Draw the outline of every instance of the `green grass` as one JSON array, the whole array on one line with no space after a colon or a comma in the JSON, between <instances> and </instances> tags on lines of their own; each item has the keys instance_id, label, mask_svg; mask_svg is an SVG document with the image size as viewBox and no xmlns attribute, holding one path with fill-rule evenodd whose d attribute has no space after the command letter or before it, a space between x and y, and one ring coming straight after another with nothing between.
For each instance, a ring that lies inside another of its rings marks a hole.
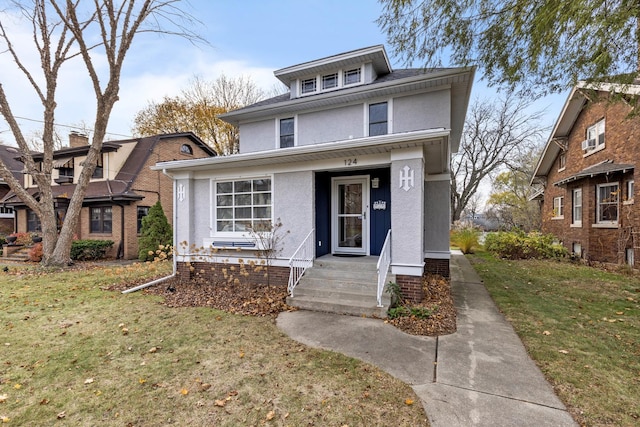
<instances>
[{"instance_id":1,"label":"green grass","mask_svg":"<svg viewBox=\"0 0 640 427\"><path fill-rule=\"evenodd\" d=\"M0 418L8 425L126 426L187 425L199 426L278 425L427 425L424 412L410 387L372 366L340 354L312 349L291 340L278 330L272 319L233 315L207 308L169 308L161 304L161 299L142 292L125 295L103 289L122 280L135 284L166 271L167 267L139 266L100 268L69 272L46 272L36 269L11 269L9 273L0 273ZM407 398L417 402L408 406Z\"/></svg>"},{"instance_id":2,"label":"green grass","mask_svg":"<svg viewBox=\"0 0 640 427\"><path fill-rule=\"evenodd\" d=\"M613 273L565 262L532 260L520 261L499 260L485 252L469 257L499 307L513 325L532 357L538 364L574 417L580 424L590 426L637 426L640 422L640 281L638 276Z\"/></svg>"}]
</instances>

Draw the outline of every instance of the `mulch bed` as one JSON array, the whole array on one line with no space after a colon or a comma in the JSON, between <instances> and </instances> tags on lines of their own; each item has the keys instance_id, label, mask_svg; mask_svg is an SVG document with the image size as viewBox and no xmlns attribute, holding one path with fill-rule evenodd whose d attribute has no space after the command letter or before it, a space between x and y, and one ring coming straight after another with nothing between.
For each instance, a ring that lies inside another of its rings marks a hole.
<instances>
[{"instance_id":1,"label":"mulch bed","mask_svg":"<svg viewBox=\"0 0 640 427\"><path fill-rule=\"evenodd\" d=\"M213 283L197 280L187 281L175 278L144 289L143 292L163 296L163 304L169 307L209 307L232 313L262 317L267 316L275 318L281 311L296 310L286 304L287 287L268 285L257 286L249 284ZM434 313L428 318L422 319L411 316L389 319L386 322L409 334L417 335L434 336L450 334L456 332L456 313L450 290L450 282L440 276L426 274L423 278L423 286L425 297L420 303L410 305L414 307L426 307ZM115 286L109 289L121 291L133 285L130 284Z\"/></svg>"}]
</instances>

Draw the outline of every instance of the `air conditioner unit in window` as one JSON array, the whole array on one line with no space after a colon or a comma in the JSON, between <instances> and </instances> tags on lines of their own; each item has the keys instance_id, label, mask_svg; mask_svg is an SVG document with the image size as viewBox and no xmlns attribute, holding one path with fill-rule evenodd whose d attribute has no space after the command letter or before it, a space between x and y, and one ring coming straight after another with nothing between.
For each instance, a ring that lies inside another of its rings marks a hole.
<instances>
[{"instance_id":1,"label":"air conditioner unit in window","mask_svg":"<svg viewBox=\"0 0 640 427\"><path fill-rule=\"evenodd\" d=\"M596 147L596 140L594 139L589 139L582 141L582 150L587 150L592 149Z\"/></svg>"}]
</instances>

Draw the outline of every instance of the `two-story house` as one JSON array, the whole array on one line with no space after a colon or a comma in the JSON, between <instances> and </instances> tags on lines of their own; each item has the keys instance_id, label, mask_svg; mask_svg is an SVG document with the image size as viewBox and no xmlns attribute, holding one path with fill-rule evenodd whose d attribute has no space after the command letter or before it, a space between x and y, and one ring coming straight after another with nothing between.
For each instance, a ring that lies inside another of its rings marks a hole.
<instances>
[{"instance_id":1,"label":"two-story house","mask_svg":"<svg viewBox=\"0 0 640 427\"><path fill-rule=\"evenodd\" d=\"M171 222L173 206L172 180L158 171L153 171L149 168L159 161L189 159L215 156L214 151L192 133L178 133L115 141L103 142L102 155L86 191L76 236L80 239L112 240L115 244L109 256L128 259L138 258L138 241L142 219L150 209L159 199L167 217ZM53 157L54 168L52 176L52 187L59 226L63 223L70 198L74 190L89 149L89 142L87 136L72 132L69 137L69 147L55 151ZM9 192L0 204L15 211L15 232L40 232L39 218L13 192ZM36 198L38 190L29 174L24 174L24 187ZM42 161L43 154L36 153L33 160Z\"/></svg>"},{"instance_id":2,"label":"two-story house","mask_svg":"<svg viewBox=\"0 0 640 427\"><path fill-rule=\"evenodd\" d=\"M634 181L635 165L640 157L640 123L637 116L631 116L632 107L625 101L625 97L636 97L640 92L640 85L619 86L608 84L599 84L595 90L585 83L580 83L572 90L551 133L534 173L532 184L543 184L542 223L543 232L554 234L575 256L594 261L610 263L626 263L636 267L635 250L640 247L640 212L634 203ZM614 97L610 96L612 91L618 94Z\"/></svg>"},{"instance_id":3,"label":"two-story house","mask_svg":"<svg viewBox=\"0 0 640 427\"><path fill-rule=\"evenodd\" d=\"M272 265L271 282L288 283L294 300L303 294L294 289L302 269L312 265L314 271L332 261L342 261L351 282L366 273L355 272L355 263L367 264L375 275L378 268L382 273L372 280L377 289L371 298L372 305L382 305L380 297L388 267L407 297L419 297L422 291L421 278L425 270L449 275L450 157L458 148L474 75L474 68L412 69L392 70L384 46L377 45L284 68L273 72L289 89L288 93L224 114L220 118L239 127L239 154L199 160L160 163L155 167L174 177L177 190L174 205L176 241L207 250L214 248L217 256L208 258L188 250L179 258L178 271L189 261L192 271L216 272L205 265L192 266L195 261L236 263L256 260L255 250L260 244L249 231L280 221L285 233Z\"/></svg>"}]
</instances>

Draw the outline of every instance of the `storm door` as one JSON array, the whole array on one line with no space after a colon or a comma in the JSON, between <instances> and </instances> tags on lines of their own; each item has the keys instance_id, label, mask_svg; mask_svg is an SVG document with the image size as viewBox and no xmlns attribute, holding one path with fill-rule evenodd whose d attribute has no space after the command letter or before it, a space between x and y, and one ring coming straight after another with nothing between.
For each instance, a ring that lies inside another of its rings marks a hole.
<instances>
[{"instance_id":1,"label":"storm door","mask_svg":"<svg viewBox=\"0 0 640 427\"><path fill-rule=\"evenodd\" d=\"M334 178L332 189L332 245L333 253L340 254L367 255L369 247L369 176L358 176L356 177Z\"/></svg>"}]
</instances>

